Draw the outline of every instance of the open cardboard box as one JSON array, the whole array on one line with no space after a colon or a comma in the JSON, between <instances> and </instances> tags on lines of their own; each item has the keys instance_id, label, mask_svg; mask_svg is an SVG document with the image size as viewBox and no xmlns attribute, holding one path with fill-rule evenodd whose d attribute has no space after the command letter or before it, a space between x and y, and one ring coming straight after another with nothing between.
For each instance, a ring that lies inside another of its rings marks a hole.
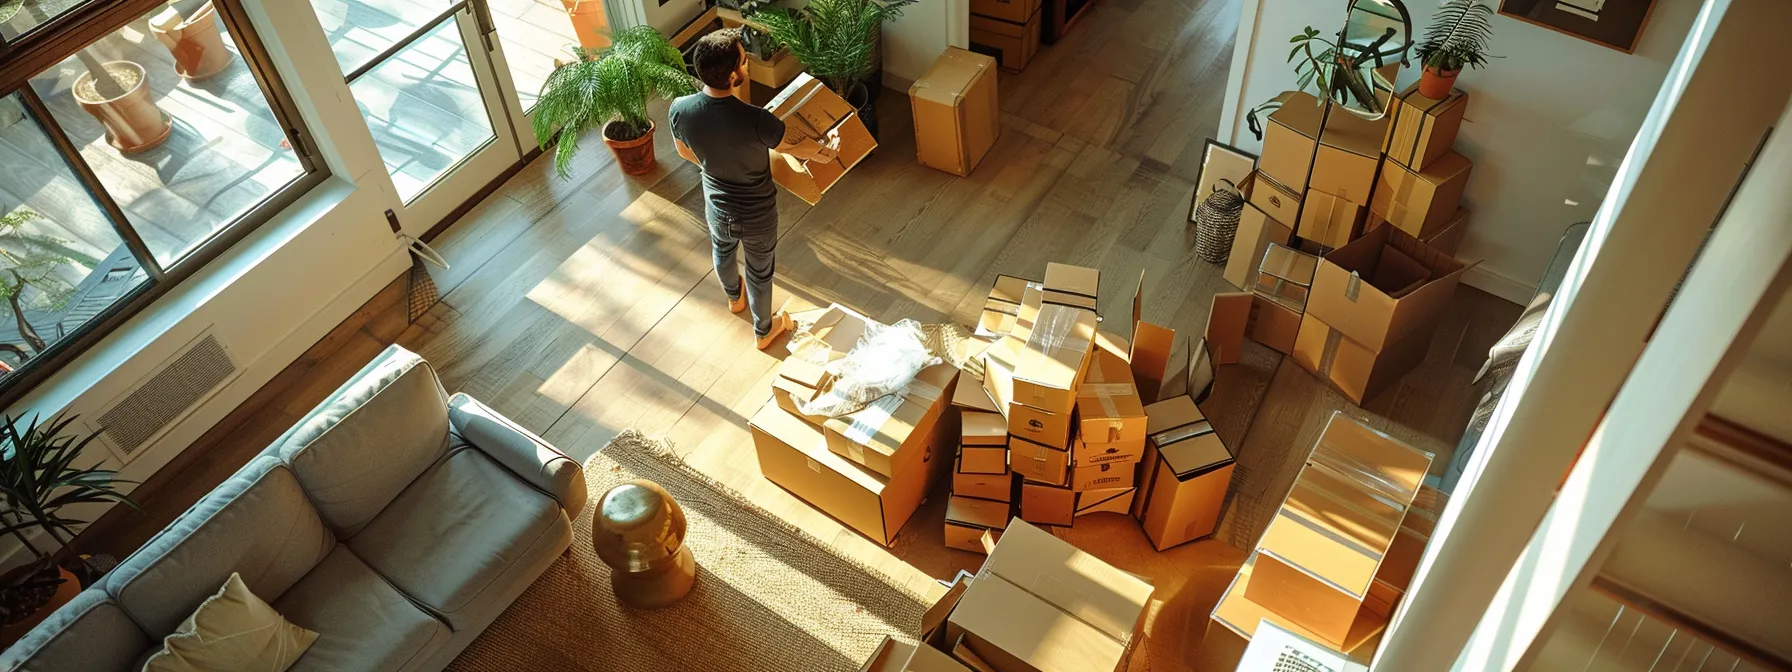
<instances>
[{"instance_id":1,"label":"open cardboard box","mask_svg":"<svg viewBox=\"0 0 1792 672\"><path fill-rule=\"evenodd\" d=\"M765 107L786 123L786 135L779 149L788 149L806 141L826 141L829 136L838 136L838 153L833 159L799 159L778 149L770 150L772 179L806 202L814 205L845 174L877 148L878 144L850 104L807 73L801 73Z\"/></svg>"},{"instance_id":2,"label":"open cardboard box","mask_svg":"<svg viewBox=\"0 0 1792 672\"><path fill-rule=\"evenodd\" d=\"M1305 311L1367 349L1379 352L1406 336L1435 326L1469 266L1392 226L1379 226L1355 241L1324 256L1314 274Z\"/></svg>"}]
</instances>

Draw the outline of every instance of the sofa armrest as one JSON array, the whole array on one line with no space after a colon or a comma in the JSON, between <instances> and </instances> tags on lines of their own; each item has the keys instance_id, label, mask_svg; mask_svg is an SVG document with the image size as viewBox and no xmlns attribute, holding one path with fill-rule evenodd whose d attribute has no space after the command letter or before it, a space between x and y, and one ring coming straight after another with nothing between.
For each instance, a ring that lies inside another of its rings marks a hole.
<instances>
[{"instance_id":1,"label":"sofa armrest","mask_svg":"<svg viewBox=\"0 0 1792 672\"><path fill-rule=\"evenodd\" d=\"M454 395L449 402L450 429L469 444L478 449L523 480L555 499L565 511L569 520L575 520L582 510L588 497L581 466L556 448L473 398L463 393Z\"/></svg>"}]
</instances>

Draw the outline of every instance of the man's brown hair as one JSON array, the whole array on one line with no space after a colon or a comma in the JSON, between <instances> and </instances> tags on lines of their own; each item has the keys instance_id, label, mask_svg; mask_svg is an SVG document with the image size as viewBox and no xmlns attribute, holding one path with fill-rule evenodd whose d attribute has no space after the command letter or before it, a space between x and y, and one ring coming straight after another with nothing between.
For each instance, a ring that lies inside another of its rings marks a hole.
<instances>
[{"instance_id":1,"label":"man's brown hair","mask_svg":"<svg viewBox=\"0 0 1792 672\"><path fill-rule=\"evenodd\" d=\"M737 29L724 29L707 34L698 40L692 50L692 60L698 79L708 86L724 90L732 86L732 76L738 69L744 57L740 34Z\"/></svg>"}]
</instances>

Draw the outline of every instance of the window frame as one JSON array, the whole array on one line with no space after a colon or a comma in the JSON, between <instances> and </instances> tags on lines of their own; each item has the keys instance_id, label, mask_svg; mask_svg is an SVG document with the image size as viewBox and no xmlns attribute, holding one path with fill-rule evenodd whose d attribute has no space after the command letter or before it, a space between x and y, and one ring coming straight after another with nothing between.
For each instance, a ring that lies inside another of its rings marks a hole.
<instances>
[{"instance_id":1,"label":"window frame","mask_svg":"<svg viewBox=\"0 0 1792 672\"><path fill-rule=\"evenodd\" d=\"M0 40L0 98L17 95L28 117L19 123L36 123L96 205L106 214L116 232L149 277L143 283L0 379L0 407L12 405L181 283L206 268L219 257L332 176L306 128L294 97L281 79L277 67L240 0L213 0L214 8L258 86L273 117L282 128L303 173L214 232L189 251L164 266L148 248L130 220L30 84L32 78L162 6L168 0L126 0L115 3L98 0L90 0L26 31L12 41Z\"/></svg>"}]
</instances>

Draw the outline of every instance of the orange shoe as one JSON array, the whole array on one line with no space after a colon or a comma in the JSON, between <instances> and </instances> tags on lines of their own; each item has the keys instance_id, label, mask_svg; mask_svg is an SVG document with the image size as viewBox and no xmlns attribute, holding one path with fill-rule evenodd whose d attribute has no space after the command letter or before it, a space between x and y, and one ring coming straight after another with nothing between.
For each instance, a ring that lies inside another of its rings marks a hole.
<instances>
[{"instance_id":1,"label":"orange shoe","mask_svg":"<svg viewBox=\"0 0 1792 672\"><path fill-rule=\"evenodd\" d=\"M771 327L767 334L756 339L756 347L760 350L766 350L781 335L785 332L794 329L794 321L788 312L780 310L773 318Z\"/></svg>"},{"instance_id":2,"label":"orange shoe","mask_svg":"<svg viewBox=\"0 0 1792 672\"><path fill-rule=\"evenodd\" d=\"M748 305L746 293L747 289L744 283L744 278L737 277L737 284L741 289L741 295L737 298L729 298L729 308L731 312L737 314L741 313L747 309Z\"/></svg>"}]
</instances>

